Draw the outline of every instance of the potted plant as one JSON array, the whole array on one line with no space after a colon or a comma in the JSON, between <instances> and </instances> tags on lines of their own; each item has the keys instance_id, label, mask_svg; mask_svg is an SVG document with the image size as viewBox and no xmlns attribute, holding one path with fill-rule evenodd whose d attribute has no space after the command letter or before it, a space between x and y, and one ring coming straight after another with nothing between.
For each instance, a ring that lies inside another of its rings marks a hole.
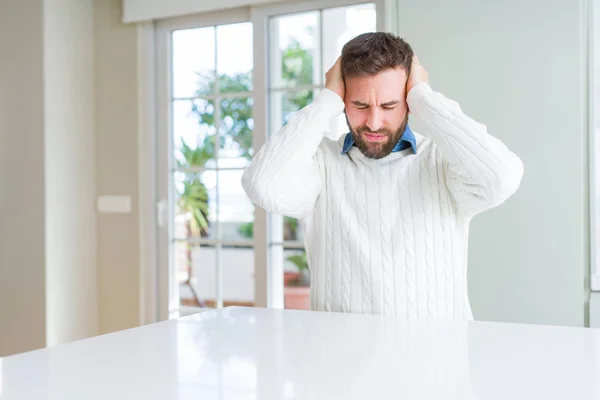
<instances>
[{"instance_id":1,"label":"potted plant","mask_svg":"<svg viewBox=\"0 0 600 400\"><path fill-rule=\"evenodd\" d=\"M289 256L285 259L297 267L297 271L284 271L284 300L285 308L300 309L310 309L309 296L310 278L308 265L305 250L302 253ZM294 218L284 217L284 240L297 240L298 220ZM253 223L250 222L242 225L238 228L238 233L243 237L251 239L253 236Z\"/></svg>"},{"instance_id":2,"label":"potted plant","mask_svg":"<svg viewBox=\"0 0 600 400\"><path fill-rule=\"evenodd\" d=\"M286 309L302 309L306 310L310 309L309 292L310 294L310 277L308 264L306 258L306 253L304 250L302 253L289 256L286 259L295 265L298 271L295 273L287 273L287 280L284 276L284 305Z\"/></svg>"}]
</instances>

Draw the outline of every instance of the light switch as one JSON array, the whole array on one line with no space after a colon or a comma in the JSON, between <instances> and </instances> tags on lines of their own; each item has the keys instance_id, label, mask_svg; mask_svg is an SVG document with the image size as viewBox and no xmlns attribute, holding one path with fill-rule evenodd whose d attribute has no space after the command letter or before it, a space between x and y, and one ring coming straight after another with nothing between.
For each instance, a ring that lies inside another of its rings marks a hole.
<instances>
[{"instance_id":1,"label":"light switch","mask_svg":"<svg viewBox=\"0 0 600 400\"><path fill-rule=\"evenodd\" d=\"M98 213L111 213L122 214L131 213L132 205L131 196L127 195L103 195L98 197L97 202Z\"/></svg>"}]
</instances>

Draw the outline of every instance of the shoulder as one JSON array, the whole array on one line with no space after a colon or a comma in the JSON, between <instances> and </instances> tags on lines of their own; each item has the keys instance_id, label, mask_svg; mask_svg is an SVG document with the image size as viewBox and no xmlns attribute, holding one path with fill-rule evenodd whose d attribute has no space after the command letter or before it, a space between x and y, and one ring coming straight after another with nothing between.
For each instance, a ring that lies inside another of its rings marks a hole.
<instances>
[{"instance_id":1,"label":"shoulder","mask_svg":"<svg viewBox=\"0 0 600 400\"><path fill-rule=\"evenodd\" d=\"M417 146L417 159L421 162L425 162L421 165L428 165L433 168L435 166L441 166L446 169L447 165L447 161L444 156L439 147L433 140L429 138L414 132Z\"/></svg>"},{"instance_id":2,"label":"shoulder","mask_svg":"<svg viewBox=\"0 0 600 400\"><path fill-rule=\"evenodd\" d=\"M438 150L436 145L434 141L418 133L413 131L415 137L417 148L417 154L426 154L430 152L437 152Z\"/></svg>"},{"instance_id":3,"label":"shoulder","mask_svg":"<svg viewBox=\"0 0 600 400\"><path fill-rule=\"evenodd\" d=\"M343 163L347 157L342 154L344 136L338 139L334 139L324 136L317 150L315 157L320 170L323 172L340 163Z\"/></svg>"},{"instance_id":4,"label":"shoulder","mask_svg":"<svg viewBox=\"0 0 600 400\"><path fill-rule=\"evenodd\" d=\"M329 137L325 136L321 142L319 147L319 151L323 156L328 157L341 157L344 143L345 135L343 135L335 140Z\"/></svg>"}]
</instances>

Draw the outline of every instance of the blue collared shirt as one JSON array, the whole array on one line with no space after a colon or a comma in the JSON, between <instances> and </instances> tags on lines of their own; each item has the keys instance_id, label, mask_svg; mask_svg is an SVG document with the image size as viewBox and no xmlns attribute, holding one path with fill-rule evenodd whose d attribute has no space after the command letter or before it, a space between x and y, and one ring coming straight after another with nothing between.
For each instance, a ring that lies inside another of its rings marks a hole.
<instances>
[{"instance_id":1,"label":"blue collared shirt","mask_svg":"<svg viewBox=\"0 0 600 400\"><path fill-rule=\"evenodd\" d=\"M408 123L400 139L391 152L396 152L411 148L413 153L416 154L417 150L416 140L414 134L410 128ZM342 154L346 154L355 143L355 141L351 133L347 133L345 137L343 147Z\"/></svg>"}]
</instances>

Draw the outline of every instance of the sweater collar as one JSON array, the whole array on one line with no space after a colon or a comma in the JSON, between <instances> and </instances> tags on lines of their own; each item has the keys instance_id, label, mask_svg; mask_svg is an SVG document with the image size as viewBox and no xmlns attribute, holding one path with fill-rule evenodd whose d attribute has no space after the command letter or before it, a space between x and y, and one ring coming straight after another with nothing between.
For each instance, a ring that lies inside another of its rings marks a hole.
<instances>
[{"instance_id":1,"label":"sweater collar","mask_svg":"<svg viewBox=\"0 0 600 400\"><path fill-rule=\"evenodd\" d=\"M391 152L398 152L410 148L412 149L413 154L416 154L417 150L416 140L414 134L410 128L408 123L400 139ZM344 139L342 154L346 154L355 144L355 141L351 133L347 133Z\"/></svg>"}]
</instances>

